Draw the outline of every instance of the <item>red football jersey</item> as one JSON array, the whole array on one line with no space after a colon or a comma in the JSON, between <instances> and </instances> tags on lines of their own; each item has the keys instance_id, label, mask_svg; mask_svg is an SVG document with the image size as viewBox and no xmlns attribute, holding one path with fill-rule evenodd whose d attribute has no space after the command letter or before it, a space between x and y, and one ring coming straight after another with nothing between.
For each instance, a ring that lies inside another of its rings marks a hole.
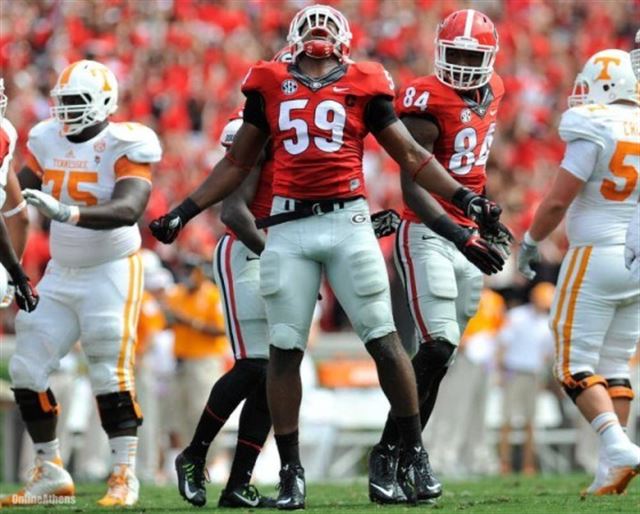
<instances>
[{"instance_id":1,"label":"red football jersey","mask_svg":"<svg viewBox=\"0 0 640 514\"><path fill-rule=\"evenodd\" d=\"M485 97L478 103L467 99L459 94L456 90L441 83L435 75L417 78L401 90L396 101L396 110L400 116L405 115L423 116L435 122L439 128L439 136L434 145L434 155L459 183L479 194L484 192L486 181L486 164L494 135L499 105L504 93L504 86L501 78L495 72L485 91ZM460 225L475 227L475 223L464 216L461 210L439 196L434 196L453 220ZM405 203L402 218L420 223L420 219Z\"/></svg>"},{"instance_id":2,"label":"red football jersey","mask_svg":"<svg viewBox=\"0 0 640 514\"><path fill-rule=\"evenodd\" d=\"M368 132L365 122L365 107L373 97L382 95L394 98L393 84L386 70L379 64L371 62L348 63L346 72L340 79L323 86L317 82L308 87L289 72L287 63L261 62L251 68L242 86L243 93L254 91L261 93L265 103L265 112L270 131L273 154L273 195L310 200L362 196L366 195L362 166L364 139Z\"/></svg>"}]
</instances>

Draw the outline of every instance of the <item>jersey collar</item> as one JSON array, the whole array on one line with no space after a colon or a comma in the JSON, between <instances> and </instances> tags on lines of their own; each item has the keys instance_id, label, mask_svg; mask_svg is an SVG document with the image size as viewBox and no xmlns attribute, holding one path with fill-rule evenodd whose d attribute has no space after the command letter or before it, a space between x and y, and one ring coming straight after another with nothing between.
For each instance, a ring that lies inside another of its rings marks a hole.
<instances>
[{"instance_id":1,"label":"jersey collar","mask_svg":"<svg viewBox=\"0 0 640 514\"><path fill-rule=\"evenodd\" d=\"M296 63L293 63L288 66L289 73L305 86L314 92L341 79L347 73L347 65L343 64L339 64L328 73L322 77L314 78L304 74L298 67Z\"/></svg>"},{"instance_id":2,"label":"jersey collar","mask_svg":"<svg viewBox=\"0 0 640 514\"><path fill-rule=\"evenodd\" d=\"M472 111L482 118L483 118L489 108L489 107L495 98L492 90L490 85L488 84L483 87L480 93L481 99L478 103L477 101L459 92L458 93L462 99Z\"/></svg>"}]
</instances>

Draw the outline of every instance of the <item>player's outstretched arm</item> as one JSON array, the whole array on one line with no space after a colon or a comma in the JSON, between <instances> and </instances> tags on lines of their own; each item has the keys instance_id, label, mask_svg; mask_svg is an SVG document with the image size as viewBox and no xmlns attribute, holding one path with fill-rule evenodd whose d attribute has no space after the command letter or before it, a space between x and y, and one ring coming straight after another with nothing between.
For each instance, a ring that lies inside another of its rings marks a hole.
<instances>
[{"instance_id":1,"label":"player's outstretched arm","mask_svg":"<svg viewBox=\"0 0 640 514\"><path fill-rule=\"evenodd\" d=\"M209 175L200 186L177 207L167 214L151 222L150 228L155 238L166 244L173 242L182 228L187 222L205 209L229 196L239 186L249 173L256 162L268 138L268 134L256 126L244 121L235 137L229 152L215 166Z\"/></svg>"},{"instance_id":2,"label":"player's outstretched arm","mask_svg":"<svg viewBox=\"0 0 640 514\"><path fill-rule=\"evenodd\" d=\"M428 227L438 234L454 243L461 253L482 272L489 275L500 271L504 265L504 259L498 250L481 238L471 230L460 226L451 220L442 207L426 190L418 185L411 177L409 173L401 173L401 183L404 201ZM438 127L427 119L411 116L401 120L415 140L427 150L432 150L439 133Z\"/></svg>"},{"instance_id":3,"label":"player's outstretched arm","mask_svg":"<svg viewBox=\"0 0 640 514\"><path fill-rule=\"evenodd\" d=\"M525 233L518 256L518 269L528 279L533 279L536 274L531 267L532 263L540 260L537 248L538 243L548 237L555 228L559 225L571 203L583 187L584 182L576 176L565 169L560 167L551 189L543 199L534 216L533 222L529 230Z\"/></svg>"},{"instance_id":4,"label":"player's outstretched arm","mask_svg":"<svg viewBox=\"0 0 640 514\"><path fill-rule=\"evenodd\" d=\"M7 197L2 210L2 216L4 219L11 243L19 260L22 256L26 245L29 221L26 206L26 202L22 195L19 182L17 176L11 167L10 167L5 188Z\"/></svg>"},{"instance_id":5,"label":"player's outstretched arm","mask_svg":"<svg viewBox=\"0 0 640 514\"><path fill-rule=\"evenodd\" d=\"M257 255L261 254L264 248L266 239L264 232L256 228L255 218L249 208L251 202L255 196L259 183L261 171L261 158L258 163L238 188L223 201L221 212L221 221L237 235L238 239Z\"/></svg>"},{"instance_id":6,"label":"player's outstretched arm","mask_svg":"<svg viewBox=\"0 0 640 514\"><path fill-rule=\"evenodd\" d=\"M374 134L379 143L384 147L387 152L400 166L403 174L408 173L411 179L429 192L434 193L451 202L463 211L467 217L475 219L480 225L495 223L499 218L501 210L496 204L462 186L450 176L446 170L435 158L432 154L415 141L403 123L397 120Z\"/></svg>"}]
</instances>

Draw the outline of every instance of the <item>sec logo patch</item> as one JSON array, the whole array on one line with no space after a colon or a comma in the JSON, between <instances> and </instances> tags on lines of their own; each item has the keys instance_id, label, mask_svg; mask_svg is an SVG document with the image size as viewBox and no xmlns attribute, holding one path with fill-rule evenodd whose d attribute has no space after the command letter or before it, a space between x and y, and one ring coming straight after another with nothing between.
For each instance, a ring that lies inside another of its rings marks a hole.
<instances>
[{"instance_id":1,"label":"sec logo patch","mask_svg":"<svg viewBox=\"0 0 640 514\"><path fill-rule=\"evenodd\" d=\"M281 84L281 88L283 92L287 95L289 95L293 94L297 91L298 87L297 82L291 79L287 79Z\"/></svg>"},{"instance_id":2,"label":"sec logo patch","mask_svg":"<svg viewBox=\"0 0 640 514\"><path fill-rule=\"evenodd\" d=\"M460 120L464 123L468 123L471 121L472 115L471 110L467 108L466 108L461 111L460 116Z\"/></svg>"},{"instance_id":3,"label":"sec logo patch","mask_svg":"<svg viewBox=\"0 0 640 514\"><path fill-rule=\"evenodd\" d=\"M355 214L351 219L352 223L357 224L361 224L366 222L367 218L365 214Z\"/></svg>"}]
</instances>

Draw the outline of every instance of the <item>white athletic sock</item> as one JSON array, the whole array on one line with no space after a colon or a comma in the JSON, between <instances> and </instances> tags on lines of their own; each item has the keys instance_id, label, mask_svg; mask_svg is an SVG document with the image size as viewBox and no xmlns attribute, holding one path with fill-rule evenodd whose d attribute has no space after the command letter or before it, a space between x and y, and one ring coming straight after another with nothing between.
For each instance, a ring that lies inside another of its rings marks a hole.
<instances>
[{"instance_id":1,"label":"white athletic sock","mask_svg":"<svg viewBox=\"0 0 640 514\"><path fill-rule=\"evenodd\" d=\"M629 444L629 441L626 435L623 431L618 419L614 412L604 412L595 417L590 424L599 436L602 444L603 444L606 450L613 446Z\"/></svg>"},{"instance_id":2,"label":"white athletic sock","mask_svg":"<svg viewBox=\"0 0 640 514\"><path fill-rule=\"evenodd\" d=\"M124 465L128 467L135 473L136 456L137 452L138 438L137 436L122 436L109 439L109 444L111 449L112 463L113 466Z\"/></svg>"},{"instance_id":3,"label":"white athletic sock","mask_svg":"<svg viewBox=\"0 0 640 514\"><path fill-rule=\"evenodd\" d=\"M34 443L34 448L37 458L46 461L52 462L58 465L62 465L62 460L60 454L60 446L58 438L51 441L42 443Z\"/></svg>"}]
</instances>

